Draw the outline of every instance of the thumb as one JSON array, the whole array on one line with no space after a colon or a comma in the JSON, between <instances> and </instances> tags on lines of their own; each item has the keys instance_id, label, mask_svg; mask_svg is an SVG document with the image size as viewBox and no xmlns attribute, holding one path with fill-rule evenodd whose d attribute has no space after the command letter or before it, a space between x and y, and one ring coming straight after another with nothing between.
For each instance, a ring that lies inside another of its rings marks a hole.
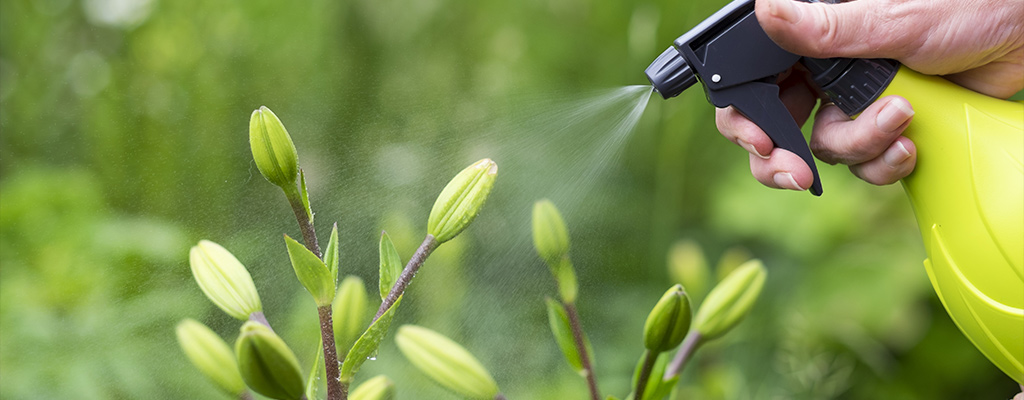
<instances>
[{"instance_id":1,"label":"thumb","mask_svg":"<svg viewBox=\"0 0 1024 400\"><path fill-rule=\"evenodd\" d=\"M801 2L793 0L756 0L757 18L765 32L783 48L797 54L819 58L841 57L862 58L899 58L902 48L907 47L897 33L907 29L906 23L892 17L888 5L876 0L858 0L835 4ZM900 24L902 28L894 29L894 24Z\"/></svg>"}]
</instances>

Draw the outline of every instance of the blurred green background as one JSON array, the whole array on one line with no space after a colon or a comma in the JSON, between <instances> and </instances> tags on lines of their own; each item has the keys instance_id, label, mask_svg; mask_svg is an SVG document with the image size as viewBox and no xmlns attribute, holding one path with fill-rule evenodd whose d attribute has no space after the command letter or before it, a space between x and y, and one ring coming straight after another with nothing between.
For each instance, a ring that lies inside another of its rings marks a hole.
<instances>
[{"instance_id":1,"label":"blurred green background","mask_svg":"<svg viewBox=\"0 0 1024 400\"><path fill-rule=\"evenodd\" d=\"M4 0L0 6L0 397L7 399L224 398L182 357L172 329L182 317L199 318L233 343L239 325L205 300L188 272L187 249L203 238L221 243L250 268L268 314L305 366L312 361L318 332L313 302L294 278L280 234L299 235L284 197L258 174L248 150L249 112L265 104L282 118L296 142L322 237L337 220L342 235L342 273L361 276L374 294L379 230L386 228L406 260L424 235L428 209L448 178L480 157L498 161L499 180L484 211L467 232L435 253L416 279L398 316L399 323L421 324L460 341L486 364L510 399L584 398L586 387L564 362L548 330L542 298L556 293L546 267L532 252L528 220L533 200L550 197L567 216L581 288L579 311L596 350L597 374L603 393L624 396L641 346L643 318L671 282L665 263L671 245L684 237L700 244L713 267L724 254L747 254L765 260L769 281L752 315L723 340L702 350L683 376L681 393L693 399L1003 399L1016 392L1016 385L988 363L956 329L935 297L921 263L924 255L911 210L899 186L875 187L854 179L844 168L819 164L826 190L822 198L761 188L749 175L745 154L715 132L712 109L696 89L666 103L654 95L632 135L623 136L613 128L641 97L634 94L599 107L623 86L646 83L641 71L677 36L726 3L691 1L526 0L522 1L368 0L290 2L209 0ZM405 362L390 339L357 380L385 372L396 382L400 398L453 398Z\"/></svg>"}]
</instances>

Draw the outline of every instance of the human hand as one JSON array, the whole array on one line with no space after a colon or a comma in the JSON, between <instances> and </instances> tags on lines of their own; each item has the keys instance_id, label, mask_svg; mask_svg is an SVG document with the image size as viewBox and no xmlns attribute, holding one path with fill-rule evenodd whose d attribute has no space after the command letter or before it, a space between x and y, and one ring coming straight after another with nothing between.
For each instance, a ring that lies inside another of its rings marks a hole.
<instances>
[{"instance_id":1,"label":"human hand","mask_svg":"<svg viewBox=\"0 0 1024 400\"><path fill-rule=\"evenodd\" d=\"M757 0L756 6L757 17L766 33L782 47L794 53L814 57L893 58L922 73L940 75L962 86L995 97L1006 98L1024 88L1024 10L1024 1L1007 1L953 0L942 2L926 0L858 0L837 4L803 3L792 0ZM914 113L910 103L898 96L889 96L872 103L856 120L851 120L835 106L828 103L822 105L815 117L810 146L815 156L825 162L846 164L857 177L874 184L890 184L908 175L916 162L916 148L908 138L901 136ZM716 123L724 136L749 151L751 172L758 181L770 187L803 190L812 185L813 176L808 166L797 156L789 151L773 148L772 142L761 129L730 107L716 110ZM821 95L802 68L796 67L779 79L780 97L799 125L805 122Z\"/></svg>"}]
</instances>

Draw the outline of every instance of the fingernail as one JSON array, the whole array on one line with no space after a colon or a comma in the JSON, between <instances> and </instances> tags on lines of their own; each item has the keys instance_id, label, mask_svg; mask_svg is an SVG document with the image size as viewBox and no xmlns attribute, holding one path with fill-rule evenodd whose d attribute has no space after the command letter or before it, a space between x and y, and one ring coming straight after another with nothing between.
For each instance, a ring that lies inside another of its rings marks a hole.
<instances>
[{"instance_id":1,"label":"fingernail","mask_svg":"<svg viewBox=\"0 0 1024 400\"><path fill-rule=\"evenodd\" d=\"M769 157L765 155L760 154L753 145L741 139L737 139L737 143L746 150L750 153L755 155L763 159L768 159Z\"/></svg>"},{"instance_id":2,"label":"fingernail","mask_svg":"<svg viewBox=\"0 0 1024 400\"><path fill-rule=\"evenodd\" d=\"M896 167L909 158L911 155L904 145L898 140L883 153L883 161L888 165L892 167Z\"/></svg>"},{"instance_id":3,"label":"fingernail","mask_svg":"<svg viewBox=\"0 0 1024 400\"><path fill-rule=\"evenodd\" d=\"M793 0L771 0L769 3L769 10L772 16L776 17L791 23L796 23L800 21L801 17L801 10L793 4Z\"/></svg>"},{"instance_id":4,"label":"fingernail","mask_svg":"<svg viewBox=\"0 0 1024 400\"><path fill-rule=\"evenodd\" d=\"M807 190L799 185L791 174L787 172L778 172L773 177L775 184L782 188L802 191Z\"/></svg>"},{"instance_id":5,"label":"fingernail","mask_svg":"<svg viewBox=\"0 0 1024 400\"><path fill-rule=\"evenodd\" d=\"M914 111L906 100L898 98L889 102L879 113L876 118L876 124L878 128L884 132L893 132L896 130L914 115Z\"/></svg>"}]
</instances>

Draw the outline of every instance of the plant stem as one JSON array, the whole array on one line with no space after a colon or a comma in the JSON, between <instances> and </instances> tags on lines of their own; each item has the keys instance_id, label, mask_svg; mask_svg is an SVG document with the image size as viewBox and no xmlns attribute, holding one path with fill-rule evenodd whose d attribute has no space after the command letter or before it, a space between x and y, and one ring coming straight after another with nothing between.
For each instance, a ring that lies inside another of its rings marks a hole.
<instances>
[{"instance_id":1,"label":"plant stem","mask_svg":"<svg viewBox=\"0 0 1024 400\"><path fill-rule=\"evenodd\" d=\"M637 386L635 392L634 400L642 400L644 392L654 365L657 359L658 354L645 349L641 371L637 381Z\"/></svg>"},{"instance_id":2,"label":"plant stem","mask_svg":"<svg viewBox=\"0 0 1024 400\"><path fill-rule=\"evenodd\" d=\"M329 304L318 308L321 336L324 343L324 362L326 375L327 399L344 399L341 386L339 366L334 337L332 318L332 306Z\"/></svg>"},{"instance_id":3,"label":"plant stem","mask_svg":"<svg viewBox=\"0 0 1024 400\"><path fill-rule=\"evenodd\" d=\"M496 394L493 400L507 400L507 398L504 394L500 393L499 393L497 394Z\"/></svg>"},{"instance_id":4,"label":"plant stem","mask_svg":"<svg viewBox=\"0 0 1024 400\"><path fill-rule=\"evenodd\" d=\"M273 333L273 329L267 320L265 316L262 311L258 311L250 314L249 316L249 320L257 322L269 328Z\"/></svg>"},{"instance_id":5,"label":"plant stem","mask_svg":"<svg viewBox=\"0 0 1024 400\"><path fill-rule=\"evenodd\" d=\"M382 303L371 323L376 322L395 302L398 298L406 289L409 284L429 255L437 248L440 243L435 239L433 235L427 234L424 240L404 268L401 274Z\"/></svg>"},{"instance_id":6,"label":"plant stem","mask_svg":"<svg viewBox=\"0 0 1024 400\"><path fill-rule=\"evenodd\" d=\"M592 400L600 400L601 397L597 383L595 374L592 367L589 354L585 345L583 331L576 308L572 302L563 302L563 307L568 317L574 341L577 351L580 356L581 365L585 375Z\"/></svg>"},{"instance_id":7,"label":"plant stem","mask_svg":"<svg viewBox=\"0 0 1024 400\"><path fill-rule=\"evenodd\" d=\"M247 390L246 390L239 394L238 399L241 400L254 400L252 394Z\"/></svg>"},{"instance_id":8,"label":"plant stem","mask_svg":"<svg viewBox=\"0 0 1024 400\"><path fill-rule=\"evenodd\" d=\"M292 190L284 190L286 196L298 223L303 239L304 245L319 258L324 259L319 246L314 226L297 190L293 188Z\"/></svg>"},{"instance_id":9,"label":"plant stem","mask_svg":"<svg viewBox=\"0 0 1024 400\"><path fill-rule=\"evenodd\" d=\"M640 375L637 379L637 385L636 396L632 396L634 400L643 400L643 393L644 389L647 389L647 381L650 380L650 372L654 367L654 362L657 361L657 353L651 353L650 350L644 350L643 355L643 365L640 369Z\"/></svg>"},{"instance_id":10,"label":"plant stem","mask_svg":"<svg viewBox=\"0 0 1024 400\"><path fill-rule=\"evenodd\" d=\"M702 343L701 342L702 336L695 330L688 333L683 342L680 349L667 368L664 377L665 380L673 378L679 375L687 362L693 355Z\"/></svg>"}]
</instances>

